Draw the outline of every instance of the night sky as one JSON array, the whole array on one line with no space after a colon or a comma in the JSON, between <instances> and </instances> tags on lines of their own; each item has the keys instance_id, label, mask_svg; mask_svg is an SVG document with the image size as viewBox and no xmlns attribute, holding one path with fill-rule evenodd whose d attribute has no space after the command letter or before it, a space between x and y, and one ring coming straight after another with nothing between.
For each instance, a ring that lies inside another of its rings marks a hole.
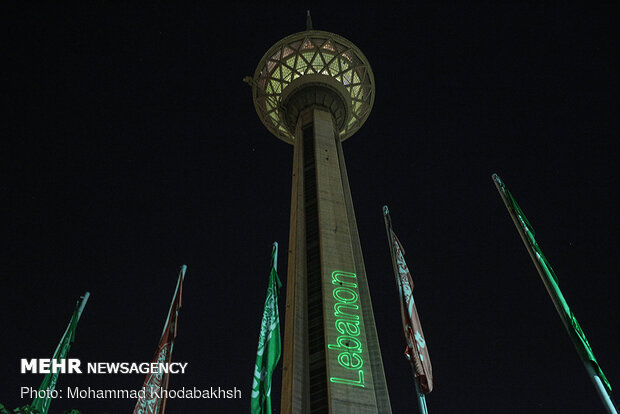
<instances>
[{"instance_id":1,"label":"night sky","mask_svg":"<svg viewBox=\"0 0 620 414\"><path fill-rule=\"evenodd\" d=\"M387 6L340 2L323 5L277 6L268 2L174 5L159 2L131 5L97 1L72 7L18 2L1 5L4 59L2 75L5 104L1 143L0 188L2 195L0 401L11 408L31 402L19 398L20 386L38 387L44 375L20 374L19 358L51 358L80 294L91 292L69 356L87 362L146 362L152 359L174 291L179 265L188 265L173 361L188 362L188 374L172 376L169 388L240 388L242 400L168 400L166 413L247 413L272 242L280 242L281 310L285 302L292 159L292 147L271 135L258 119L244 75L252 75L262 55L280 38L305 29L305 11L310 7L315 29L333 32L353 41L365 54L374 69L376 96L373 112L359 132L343 144L393 412L417 413L411 371L405 357L397 294L381 209L387 203L415 283L414 295L433 364L434 390L426 399L431 413L605 413L492 181L491 174L498 172L532 223L539 244L558 275L560 286L612 386L620 388L618 193L618 132L620 128L619 6L528 4L439 4ZM57 388L139 389L145 375L61 375ZM77 407L86 414L131 413L135 400L54 400L50 414ZM281 363L275 373L273 397L275 412L279 412Z\"/></svg>"}]
</instances>

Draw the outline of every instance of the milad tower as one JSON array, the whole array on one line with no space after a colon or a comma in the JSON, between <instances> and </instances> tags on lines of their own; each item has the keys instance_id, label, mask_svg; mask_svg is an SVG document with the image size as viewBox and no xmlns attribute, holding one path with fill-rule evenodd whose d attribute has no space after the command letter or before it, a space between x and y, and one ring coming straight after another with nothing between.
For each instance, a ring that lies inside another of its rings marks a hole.
<instances>
[{"instance_id":1,"label":"milad tower","mask_svg":"<svg viewBox=\"0 0 620 414\"><path fill-rule=\"evenodd\" d=\"M308 13L307 30L285 37L270 48L260 61L252 78L245 78L251 84L255 108L263 123L271 133L294 147L284 342L281 413L391 413L390 404L366 274L342 148L342 141L352 136L366 120L373 106L375 90L373 74L368 60L353 43L334 33L314 30Z\"/></svg>"}]
</instances>

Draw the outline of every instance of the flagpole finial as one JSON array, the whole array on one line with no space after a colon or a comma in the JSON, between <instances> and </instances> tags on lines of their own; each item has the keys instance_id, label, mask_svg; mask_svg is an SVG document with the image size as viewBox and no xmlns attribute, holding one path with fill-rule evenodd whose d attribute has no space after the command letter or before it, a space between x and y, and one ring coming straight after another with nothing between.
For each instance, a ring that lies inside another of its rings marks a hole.
<instances>
[{"instance_id":1,"label":"flagpole finial","mask_svg":"<svg viewBox=\"0 0 620 414\"><path fill-rule=\"evenodd\" d=\"M505 187L505 185L501 179L498 174L494 173L492 174L492 178L498 190L501 194L504 194L506 190Z\"/></svg>"},{"instance_id":2,"label":"flagpole finial","mask_svg":"<svg viewBox=\"0 0 620 414\"><path fill-rule=\"evenodd\" d=\"M384 215L388 215L389 214L389 210L387 205L384 205L383 207L383 211Z\"/></svg>"},{"instance_id":3,"label":"flagpole finial","mask_svg":"<svg viewBox=\"0 0 620 414\"><path fill-rule=\"evenodd\" d=\"M90 296L90 292L87 291L83 296L81 296L77 306L79 306L78 311L78 319L80 315L81 316L82 313Z\"/></svg>"},{"instance_id":4,"label":"flagpole finial","mask_svg":"<svg viewBox=\"0 0 620 414\"><path fill-rule=\"evenodd\" d=\"M502 182L502 181L497 173L493 173L492 175L492 179L497 183L500 185L504 184Z\"/></svg>"},{"instance_id":5,"label":"flagpole finial","mask_svg":"<svg viewBox=\"0 0 620 414\"><path fill-rule=\"evenodd\" d=\"M272 245L272 258L273 264L272 262L273 267L276 271L277 273L277 266L278 248L278 244L275 240Z\"/></svg>"}]
</instances>

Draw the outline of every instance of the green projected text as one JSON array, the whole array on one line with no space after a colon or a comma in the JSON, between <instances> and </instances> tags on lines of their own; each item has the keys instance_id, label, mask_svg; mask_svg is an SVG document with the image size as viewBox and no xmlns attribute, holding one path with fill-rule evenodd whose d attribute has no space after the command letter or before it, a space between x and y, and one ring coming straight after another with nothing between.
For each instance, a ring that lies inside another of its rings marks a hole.
<instances>
[{"instance_id":1,"label":"green projected text","mask_svg":"<svg viewBox=\"0 0 620 414\"><path fill-rule=\"evenodd\" d=\"M328 350L339 351L337 358L339 366L348 369L346 378L330 377L331 382L361 387L365 386L363 369L364 361L362 356L363 350L363 344L360 337L361 331L359 309L359 298L356 274L342 271L333 271L332 276L332 283L333 287L332 295L335 300L334 308L335 328L340 335L335 339L335 344L329 343Z\"/></svg>"}]
</instances>

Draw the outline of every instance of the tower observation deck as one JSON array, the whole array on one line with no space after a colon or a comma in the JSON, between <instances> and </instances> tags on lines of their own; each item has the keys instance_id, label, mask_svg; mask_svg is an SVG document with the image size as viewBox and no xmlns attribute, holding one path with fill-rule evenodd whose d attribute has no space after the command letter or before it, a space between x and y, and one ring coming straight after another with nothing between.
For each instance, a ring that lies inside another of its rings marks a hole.
<instances>
[{"instance_id":1,"label":"tower observation deck","mask_svg":"<svg viewBox=\"0 0 620 414\"><path fill-rule=\"evenodd\" d=\"M336 34L312 29L310 23L308 30L285 37L270 48L260 61L251 81L254 104L260 119L271 133L294 147L285 324L281 413L391 413L390 404L362 253L341 142L353 135L367 119L373 106L375 90L373 73L368 60L352 42Z\"/></svg>"}]
</instances>

